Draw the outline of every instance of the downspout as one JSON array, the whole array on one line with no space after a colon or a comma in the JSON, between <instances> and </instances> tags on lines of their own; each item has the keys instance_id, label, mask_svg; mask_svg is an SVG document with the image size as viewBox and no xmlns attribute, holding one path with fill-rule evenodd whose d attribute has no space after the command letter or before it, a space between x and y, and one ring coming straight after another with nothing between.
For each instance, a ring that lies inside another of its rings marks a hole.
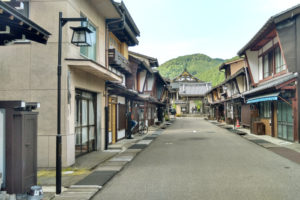
<instances>
[{"instance_id":1,"label":"downspout","mask_svg":"<svg viewBox=\"0 0 300 200\"><path fill-rule=\"evenodd\" d=\"M108 23L106 23L106 28L105 33L106 31L105 36L105 66L107 69L109 64L108 61L108 48L109 50L108 44L109 46L108 39L108 33L109 35L108 27Z\"/></svg>"},{"instance_id":2,"label":"downspout","mask_svg":"<svg viewBox=\"0 0 300 200\"><path fill-rule=\"evenodd\" d=\"M109 114L108 99L108 95L107 84L105 81L105 142L104 149L106 150L108 149L109 137L109 130L108 132L109 126Z\"/></svg>"}]
</instances>

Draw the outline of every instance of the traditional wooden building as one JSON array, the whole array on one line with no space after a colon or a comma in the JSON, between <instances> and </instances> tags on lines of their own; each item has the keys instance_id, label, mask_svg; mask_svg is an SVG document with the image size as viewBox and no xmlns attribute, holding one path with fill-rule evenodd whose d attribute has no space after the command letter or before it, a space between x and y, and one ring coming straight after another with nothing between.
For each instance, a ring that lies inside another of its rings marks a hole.
<instances>
[{"instance_id":1,"label":"traditional wooden building","mask_svg":"<svg viewBox=\"0 0 300 200\"><path fill-rule=\"evenodd\" d=\"M155 125L154 123L163 121L163 114L167 107L168 99L168 89L166 81L164 80L156 69L159 65L157 59L141 54L134 52L129 52L132 68L136 72L136 76L132 76L132 78L128 80L131 87L136 88L139 98L135 100L132 104L132 111L136 119L139 123L143 123L147 126Z\"/></svg>"},{"instance_id":2,"label":"traditional wooden building","mask_svg":"<svg viewBox=\"0 0 300 200\"><path fill-rule=\"evenodd\" d=\"M225 81L214 87L206 94L207 101L210 106L209 111L210 118L216 119L219 121L225 121L230 124L235 124L245 118L242 114L242 110L244 109L244 104L243 93L249 90L249 78L244 58L241 58L236 60L224 63L219 67L219 71L224 71L225 77Z\"/></svg>"},{"instance_id":3,"label":"traditional wooden building","mask_svg":"<svg viewBox=\"0 0 300 200\"><path fill-rule=\"evenodd\" d=\"M170 99L171 104L176 106L176 113L179 114L184 113L182 114L196 112L198 109L197 104L197 100L198 102L202 101L207 91L211 90L211 83L209 82L205 82L200 80L188 72L186 68L185 68L183 72L178 76L171 81L171 101Z\"/></svg>"},{"instance_id":4,"label":"traditional wooden building","mask_svg":"<svg viewBox=\"0 0 300 200\"><path fill-rule=\"evenodd\" d=\"M106 135L106 139L107 143L114 143L121 139L126 138L126 133L127 123L126 118L127 118L126 114L129 110L128 102L133 99L137 97L138 93L134 90L128 88L127 79L130 79L133 73L131 67L130 69L129 60L128 47L137 45L138 43L137 37L141 34L140 33L128 10L123 2L120 3L114 2L114 4L119 12L122 14L122 20L118 19L108 19L107 22L109 33L108 46L109 44L108 55L109 69L122 77L122 81L121 83L110 81L106 81L106 87L108 94L108 127Z\"/></svg>"},{"instance_id":5,"label":"traditional wooden building","mask_svg":"<svg viewBox=\"0 0 300 200\"><path fill-rule=\"evenodd\" d=\"M245 101L250 105L251 123L251 132L258 134L264 134L290 141L299 141L299 117L300 115L298 111L299 107L299 83L298 76L300 69L300 62L298 53L300 50L299 40L300 30L300 5L298 5L271 17L255 35L238 53L240 56L244 55L246 59L247 65L250 73L251 85L251 90L244 93Z\"/></svg>"}]
</instances>

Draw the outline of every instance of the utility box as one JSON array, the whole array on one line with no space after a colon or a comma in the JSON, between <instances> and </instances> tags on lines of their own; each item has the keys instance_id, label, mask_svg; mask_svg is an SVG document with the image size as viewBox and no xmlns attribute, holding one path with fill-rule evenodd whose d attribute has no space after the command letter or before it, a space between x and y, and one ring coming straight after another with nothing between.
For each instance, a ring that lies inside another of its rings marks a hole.
<instances>
[{"instance_id":1,"label":"utility box","mask_svg":"<svg viewBox=\"0 0 300 200\"><path fill-rule=\"evenodd\" d=\"M40 106L36 103L26 103L22 101L0 101L0 109L5 109L5 143L5 163L4 176L5 178L3 184L5 190L10 194L22 194L26 193L30 191L30 187L37 184L37 126L38 112L32 112L32 110Z\"/></svg>"}]
</instances>

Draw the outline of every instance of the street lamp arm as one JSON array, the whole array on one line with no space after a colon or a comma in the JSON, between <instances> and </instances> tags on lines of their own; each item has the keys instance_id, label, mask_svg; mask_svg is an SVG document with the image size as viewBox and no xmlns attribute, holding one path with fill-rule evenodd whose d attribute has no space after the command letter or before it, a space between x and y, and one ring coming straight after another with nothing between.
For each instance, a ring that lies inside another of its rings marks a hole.
<instances>
[{"instance_id":1,"label":"street lamp arm","mask_svg":"<svg viewBox=\"0 0 300 200\"><path fill-rule=\"evenodd\" d=\"M88 19L86 17L82 17L80 18L60 18L62 27L68 22L88 22Z\"/></svg>"}]
</instances>

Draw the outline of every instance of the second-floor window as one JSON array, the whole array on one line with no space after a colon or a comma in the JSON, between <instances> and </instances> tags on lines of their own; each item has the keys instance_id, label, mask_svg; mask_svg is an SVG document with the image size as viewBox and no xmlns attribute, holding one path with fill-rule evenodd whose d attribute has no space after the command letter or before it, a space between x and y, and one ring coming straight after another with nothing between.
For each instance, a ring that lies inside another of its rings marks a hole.
<instances>
[{"instance_id":1,"label":"second-floor window","mask_svg":"<svg viewBox=\"0 0 300 200\"><path fill-rule=\"evenodd\" d=\"M279 46L275 48L275 67L276 73L278 73L286 69L286 66L282 55Z\"/></svg>"},{"instance_id":2,"label":"second-floor window","mask_svg":"<svg viewBox=\"0 0 300 200\"><path fill-rule=\"evenodd\" d=\"M5 2L6 3L13 7L20 13L24 16L27 17L29 17L29 4L28 0L27 2L25 1L23 2L15 0L12 0Z\"/></svg>"},{"instance_id":3,"label":"second-floor window","mask_svg":"<svg viewBox=\"0 0 300 200\"><path fill-rule=\"evenodd\" d=\"M270 51L270 52L263 56L263 77L265 78L271 76L273 72L273 51Z\"/></svg>"},{"instance_id":4,"label":"second-floor window","mask_svg":"<svg viewBox=\"0 0 300 200\"><path fill-rule=\"evenodd\" d=\"M280 72L285 70L286 68L286 66L279 46L276 46L276 47L272 49L258 59L262 59L263 71L263 78L266 78Z\"/></svg>"},{"instance_id":5,"label":"second-floor window","mask_svg":"<svg viewBox=\"0 0 300 200\"><path fill-rule=\"evenodd\" d=\"M92 60L96 60L96 54L97 36L97 32L96 28L93 24L89 23L87 24L86 22L82 22L82 26L88 26L92 32L91 34L90 32L91 46L86 46L80 47L80 51L81 55L82 55L87 58ZM86 16L81 16L84 17Z\"/></svg>"}]
</instances>

